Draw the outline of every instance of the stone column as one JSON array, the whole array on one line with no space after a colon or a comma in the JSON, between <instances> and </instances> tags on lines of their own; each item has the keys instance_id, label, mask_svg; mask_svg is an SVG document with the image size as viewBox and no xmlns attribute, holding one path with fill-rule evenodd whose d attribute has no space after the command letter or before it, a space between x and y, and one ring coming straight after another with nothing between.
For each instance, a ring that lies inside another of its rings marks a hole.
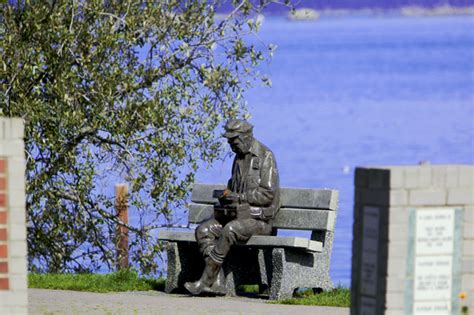
<instances>
[{"instance_id":1,"label":"stone column","mask_svg":"<svg viewBox=\"0 0 474 315\"><path fill-rule=\"evenodd\" d=\"M352 296L351 314L401 314L459 314L461 306L469 306L469 311L473 311L474 276L474 165L421 165L413 166L362 167L356 169L351 292ZM467 300L461 301L458 296L462 292L467 293Z\"/></svg>"},{"instance_id":2,"label":"stone column","mask_svg":"<svg viewBox=\"0 0 474 315\"><path fill-rule=\"evenodd\" d=\"M0 314L27 314L27 252L26 237L25 186L25 164L23 135L24 131L22 119L14 118L0 118Z\"/></svg>"}]
</instances>

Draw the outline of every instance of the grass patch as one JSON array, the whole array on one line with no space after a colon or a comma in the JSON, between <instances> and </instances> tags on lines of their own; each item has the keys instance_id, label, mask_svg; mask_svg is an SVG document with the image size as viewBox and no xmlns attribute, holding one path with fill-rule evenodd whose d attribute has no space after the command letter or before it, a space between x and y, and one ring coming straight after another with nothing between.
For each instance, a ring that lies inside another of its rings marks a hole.
<instances>
[{"instance_id":1,"label":"grass patch","mask_svg":"<svg viewBox=\"0 0 474 315\"><path fill-rule=\"evenodd\" d=\"M133 291L164 290L165 279L161 278L157 279L139 277L136 271L130 270L123 270L118 272L106 274L38 274L32 273L28 275L28 284L29 288L34 288L64 290L95 292L112 292ZM341 307L350 307L350 288L339 287L331 291L319 293L315 293L311 290L305 290L297 291L294 298L279 301L269 302L277 304L310 305ZM258 285L246 285L238 287L240 292L254 294L258 294L259 290Z\"/></svg>"},{"instance_id":2,"label":"grass patch","mask_svg":"<svg viewBox=\"0 0 474 315\"><path fill-rule=\"evenodd\" d=\"M315 293L311 290L301 291L296 293L294 298L278 301L273 302L271 303L280 304L307 305L327 306L340 307L350 307L350 289L341 287L340 287L330 291L319 293Z\"/></svg>"},{"instance_id":3,"label":"grass patch","mask_svg":"<svg viewBox=\"0 0 474 315\"><path fill-rule=\"evenodd\" d=\"M130 270L122 270L118 272L106 274L38 274L32 273L28 275L28 287L31 288L83 291L94 292L111 292L134 291L163 290L165 281L163 278L156 279L139 277L136 271Z\"/></svg>"},{"instance_id":4,"label":"grass patch","mask_svg":"<svg viewBox=\"0 0 474 315\"><path fill-rule=\"evenodd\" d=\"M238 285L237 292L239 292L251 294L258 294L259 292L259 285L240 285L239 287Z\"/></svg>"},{"instance_id":5,"label":"grass patch","mask_svg":"<svg viewBox=\"0 0 474 315\"><path fill-rule=\"evenodd\" d=\"M269 302L275 304L282 304L305 305L327 306L340 307L350 307L350 289L341 286L333 290L325 292L319 293L313 293L313 289L298 290L295 294L293 298L277 301ZM242 285L238 287L238 291L245 294L259 294L259 285Z\"/></svg>"}]
</instances>

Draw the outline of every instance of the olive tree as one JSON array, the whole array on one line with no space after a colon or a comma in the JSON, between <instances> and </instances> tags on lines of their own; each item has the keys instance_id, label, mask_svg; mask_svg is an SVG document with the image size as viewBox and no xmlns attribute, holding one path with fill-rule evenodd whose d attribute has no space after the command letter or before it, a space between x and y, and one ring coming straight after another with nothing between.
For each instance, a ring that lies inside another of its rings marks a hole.
<instances>
[{"instance_id":1,"label":"olive tree","mask_svg":"<svg viewBox=\"0 0 474 315\"><path fill-rule=\"evenodd\" d=\"M272 49L268 46L249 44L244 37L258 30L258 21L252 17L270 1L259 1L258 6L246 0L233 1L233 10L224 14L215 13L221 1L141 0L24 0L2 2L0 14L0 116L22 117L26 123L25 141L27 193L29 269L39 271L93 271L103 267L113 268L115 260L114 237L117 224L124 225L114 213L112 185L120 179L130 185L130 202L135 218L127 226L130 231L130 248L132 260L143 272L153 272L158 266L156 258L162 247L156 240L156 228L174 224L173 211L182 207L195 173L200 163L210 163L220 156L222 145L216 131L224 119L244 114L245 110L242 94L257 78L265 80L256 70L258 63L267 58Z\"/></svg>"}]
</instances>

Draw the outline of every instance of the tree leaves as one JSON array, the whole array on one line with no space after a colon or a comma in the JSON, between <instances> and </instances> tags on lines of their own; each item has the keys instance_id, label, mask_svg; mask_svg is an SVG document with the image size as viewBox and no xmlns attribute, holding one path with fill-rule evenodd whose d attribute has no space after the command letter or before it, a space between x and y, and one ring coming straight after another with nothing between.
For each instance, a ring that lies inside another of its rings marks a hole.
<instances>
[{"instance_id":1,"label":"tree leaves","mask_svg":"<svg viewBox=\"0 0 474 315\"><path fill-rule=\"evenodd\" d=\"M153 272L157 266L156 256L161 249L156 240L155 228L176 224L173 212L182 208L200 160L209 163L219 157L222 147L216 129L224 119L245 113L242 95L249 80L256 76L255 67L264 57L263 52L242 39L257 28L256 22L246 22L260 9L246 1L236 4L236 11L217 20L215 9L220 1L135 1L70 0L66 1L20 1L1 4L0 50L2 63L0 69L0 115L22 117L26 123L27 191L29 260L31 269L47 271L96 270L106 265L112 268L115 263L113 241L118 220L114 213L112 187L118 181L129 182L131 211L138 215L130 226L132 259L145 272Z\"/></svg>"}]
</instances>

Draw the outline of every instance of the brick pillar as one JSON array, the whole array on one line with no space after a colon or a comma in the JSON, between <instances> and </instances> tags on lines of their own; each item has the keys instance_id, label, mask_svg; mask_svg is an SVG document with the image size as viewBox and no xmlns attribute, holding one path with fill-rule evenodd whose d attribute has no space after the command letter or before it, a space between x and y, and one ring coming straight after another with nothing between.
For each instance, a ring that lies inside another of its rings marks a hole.
<instances>
[{"instance_id":1,"label":"brick pillar","mask_svg":"<svg viewBox=\"0 0 474 315\"><path fill-rule=\"evenodd\" d=\"M0 118L0 314L27 314L27 263L25 193L25 164L23 135L24 129L22 120L17 118Z\"/></svg>"},{"instance_id":2,"label":"brick pillar","mask_svg":"<svg viewBox=\"0 0 474 315\"><path fill-rule=\"evenodd\" d=\"M8 243L7 234L8 230L7 221L8 216L7 209L7 158L0 158L0 290L9 290L8 267Z\"/></svg>"},{"instance_id":3,"label":"brick pillar","mask_svg":"<svg viewBox=\"0 0 474 315\"><path fill-rule=\"evenodd\" d=\"M355 180L355 196L352 264L351 315L392 314L459 314L462 306L469 306L469 311L473 312L474 279L474 165L421 165L414 166L360 167L356 169ZM467 293L468 298L462 302L457 296L462 292Z\"/></svg>"}]
</instances>

